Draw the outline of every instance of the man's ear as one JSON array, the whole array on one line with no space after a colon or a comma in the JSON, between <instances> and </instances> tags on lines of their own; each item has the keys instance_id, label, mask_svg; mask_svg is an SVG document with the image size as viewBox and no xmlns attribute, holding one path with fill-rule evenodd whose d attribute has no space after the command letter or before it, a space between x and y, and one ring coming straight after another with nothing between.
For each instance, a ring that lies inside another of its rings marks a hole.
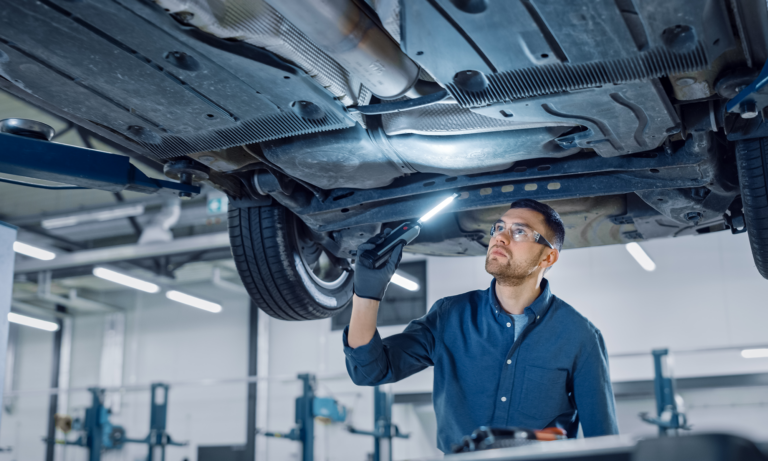
<instances>
[{"instance_id":1,"label":"man's ear","mask_svg":"<svg viewBox=\"0 0 768 461\"><path fill-rule=\"evenodd\" d=\"M559 257L559 251L553 248L548 250L547 255L541 263L542 267L547 268L552 266L558 261Z\"/></svg>"}]
</instances>

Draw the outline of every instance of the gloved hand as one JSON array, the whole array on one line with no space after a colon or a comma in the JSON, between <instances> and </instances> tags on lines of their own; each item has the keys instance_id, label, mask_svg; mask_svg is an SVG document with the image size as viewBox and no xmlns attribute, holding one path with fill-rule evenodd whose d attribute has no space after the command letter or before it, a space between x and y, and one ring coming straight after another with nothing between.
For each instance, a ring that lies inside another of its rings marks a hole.
<instances>
[{"instance_id":1,"label":"gloved hand","mask_svg":"<svg viewBox=\"0 0 768 461\"><path fill-rule=\"evenodd\" d=\"M369 263L358 258L356 261L354 272L353 287L354 292L358 297L380 301L383 299L387 287L401 260L404 244L399 244L393 250L387 262L378 268L371 267ZM357 250L357 256L367 250L372 249L386 238L391 233L391 229L387 229L359 246Z\"/></svg>"}]
</instances>

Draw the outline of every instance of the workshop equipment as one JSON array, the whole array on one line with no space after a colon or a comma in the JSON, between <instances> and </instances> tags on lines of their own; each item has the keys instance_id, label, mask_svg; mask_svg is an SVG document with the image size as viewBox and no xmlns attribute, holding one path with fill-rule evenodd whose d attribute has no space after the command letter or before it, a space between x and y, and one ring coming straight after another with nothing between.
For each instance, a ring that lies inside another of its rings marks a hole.
<instances>
[{"instance_id":1,"label":"workshop equipment","mask_svg":"<svg viewBox=\"0 0 768 461\"><path fill-rule=\"evenodd\" d=\"M187 174L181 174L179 183L170 181L151 178L130 163L129 157L68 145L51 142L55 131L49 126L39 122L23 119L0 119L0 172L20 176L66 184L62 186L48 186L1 178L0 182L53 190L81 189L86 188L117 192L125 190L150 194L165 189L176 191L183 197L189 197L200 193L200 187L191 184L194 177Z\"/></svg>"},{"instance_id":2,"label":"workshop equipment","mask_svg":"<svg viewBox=\"0 0 768 461\"><path fill-rule=\"evenodd\" d=\"M56 443L85 447L89 450L88 461L100 461L102 450L121 449L125 443L140 443L148 445L148 452L147 461L154 461L155 447L161 447L160 461L165 461L165 447L170 445L175 446L185 446L186 442L181 443L173 441L170 435L166 432L168 385L161 383L152 383L151 388L150 433L143 439L130 439L125 437L125 429L121 426L112 424L109 419L110 414L108 409L104 406L104 398L105 390L100 388L89 388L92 398L92 404L90 408L86 409L84 421L76 418L72 424L72 429L83 433L74 441L63 440Z\"/></svg>"},{"instance_id":3,"label":"workshop equipment","mask_svg":"<svg viewBox=\"0 0 768 461\"><path fill-rule=\"evenodd\" d=\"M544 441L567 440L566 432L562 428L551 427L540 430L536 430L517 427L492 427L482 426L463 438L461 442L452 446L452 453L459 453L472 452L493 449L514 447L518 447Z\"/></svg>"},{"instance_id":4,"label":"workshop equipment","mask_svg":"<svg viewBox=\"0 0 768 461\"><path fill-rule=\"evenodd\" d=\"M654 383L657 411L657 418L652 418L646 413L641 413L640 416L644 421L659 426L659 436L677 435L679 429L689 430L686 415L679 411L677 399L683 400L675 394L675 382L672 376L671 364L669 362L669 349L658 349L652 351L654 362L654 366L655 374Z\"/></svg>"},{"instance_id":5,"label":"workshop equipment","mask_svg":"<svg viewBox=\"0 0 768 461\"><path fill-rule=\"evenodd\" d=\"M303 384L302 395L296 399L295 419L297 426L291 429L289 433L273 432L263 432L264 436L300 441L302 445L302 461L314 461L314 423L315 417L329 422L341 423L346 420L347 409L333 398L315 396L316 378L314 374L301 374L297 377ZM374 390L374 417L375 429L371 431L358 430L351 426L346 427L349 432L355 434L372 436L375 440L374 452L372 461L392 461L391 443L393 438L409 438L408 434L401 434L397 426L392 424L391 417L393 401L393 396L383 391L377 386Z\"/></svg>"},{"instance_id":6,"label":"workshop equipment","mask_svg":"<svg viewBox=\"0 0 768 461\"><path fill-rule=\"evenodd\" d=\"M460 194L454 193L424 215L414 223L410 222L406 222L401 224L395 229L381 242L372 249L366 250L357 257L369 263L370 267L376 268L385 263L396 246L400 244L408 245L419 235L422 225L428 220L452 202Z\"/></svg>"},{"instance_id":7,"label":"workshop equipment","mask_svg":"<svg viewBox=\"0 0 768 461\"><path fill-rule=\"evenodd\" d=\"M705 461L768 461L768 457L755 442L737 435L718 433L695 433L680 437L642 438L630 435L619 435L563 440L552 443L539 443L507 448L501 448L447 456L428 460L433 461L453 460L458 461L518 461L522 460L555 461L577 460L582 461L674 461L686 460Z\"/></svg>"},{"instance_id":8,"label":"workshop equipment","mask_svg":"<svg viewBox=\"0 0 768 461\"><path fill-rule=\"evenodd\" d=\"M373 457L371 461L392 461L392 438L409 438L410 434L402 434L397 426L392 423L392 406L394 402L394 396L390 393L384 392L378 385L374 389L374 419L375 427L374 431L362 431L350 426L348 428L349 432L355 434L373 436L375 441Z\"/></svg>"},{"instance_id":9,"label":"workshop equipment","mask_svg":"<svg viewBox=\"0 0 768 461\"><path fill-rule=\"evenodd\" d=\"M275 432L264 432L263 434L268 437L284 438L302 442L302 461L313 461L314 453L314 418L322 418L331 422L343 422L346 418L346 408L331 398L315 397L316 377L312 374L299 374L298 379L302 381L303 387L302 395L296 399L295 412L295 421L297 425L287 433Z\"/></svg>"}]
</instances>

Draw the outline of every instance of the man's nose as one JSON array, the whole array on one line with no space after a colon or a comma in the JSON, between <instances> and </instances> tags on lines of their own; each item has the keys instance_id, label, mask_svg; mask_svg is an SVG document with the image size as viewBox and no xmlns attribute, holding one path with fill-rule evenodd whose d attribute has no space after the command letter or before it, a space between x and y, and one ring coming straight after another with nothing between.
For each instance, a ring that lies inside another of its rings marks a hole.
<instances>
[{"instance_id":1,"label":"man's nose","mask_svg":"<svg viewBox=\"0 0 768 461\"><path fill-rule=\"evenodd\" d=\"M493 238L495 238L497 243L500 243L504 245L508 245L510 241L510 237L508 233L506 231L502 232L497 232L494 236ZM489 245L492 246L494 245Z\"/></svg>"}]
</instances>

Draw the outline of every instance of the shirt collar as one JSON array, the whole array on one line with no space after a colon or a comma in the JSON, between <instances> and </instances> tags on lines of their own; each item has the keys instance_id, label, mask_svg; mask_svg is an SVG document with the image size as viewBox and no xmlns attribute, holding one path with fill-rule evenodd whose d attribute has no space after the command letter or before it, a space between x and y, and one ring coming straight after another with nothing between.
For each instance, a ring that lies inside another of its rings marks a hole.
<instances>
[{"instance_id":1,"label":"shirt collar","mask_svg":"<svg viewBox=\"0 0 768 461\"><path fill-rule=\"evenodd\" d=\"M545 277L540 284L541 291L540 295L536 298L532 304L525 308L524 313L531 313L538 318L544 315L552 304L553 297L548 280ZM494 278L491 282L489 297L490 301L490 306L497 317L501 315L507 317L508 313L500 306L495 291L496 278Z\"/></svg>"}]
</instances>

